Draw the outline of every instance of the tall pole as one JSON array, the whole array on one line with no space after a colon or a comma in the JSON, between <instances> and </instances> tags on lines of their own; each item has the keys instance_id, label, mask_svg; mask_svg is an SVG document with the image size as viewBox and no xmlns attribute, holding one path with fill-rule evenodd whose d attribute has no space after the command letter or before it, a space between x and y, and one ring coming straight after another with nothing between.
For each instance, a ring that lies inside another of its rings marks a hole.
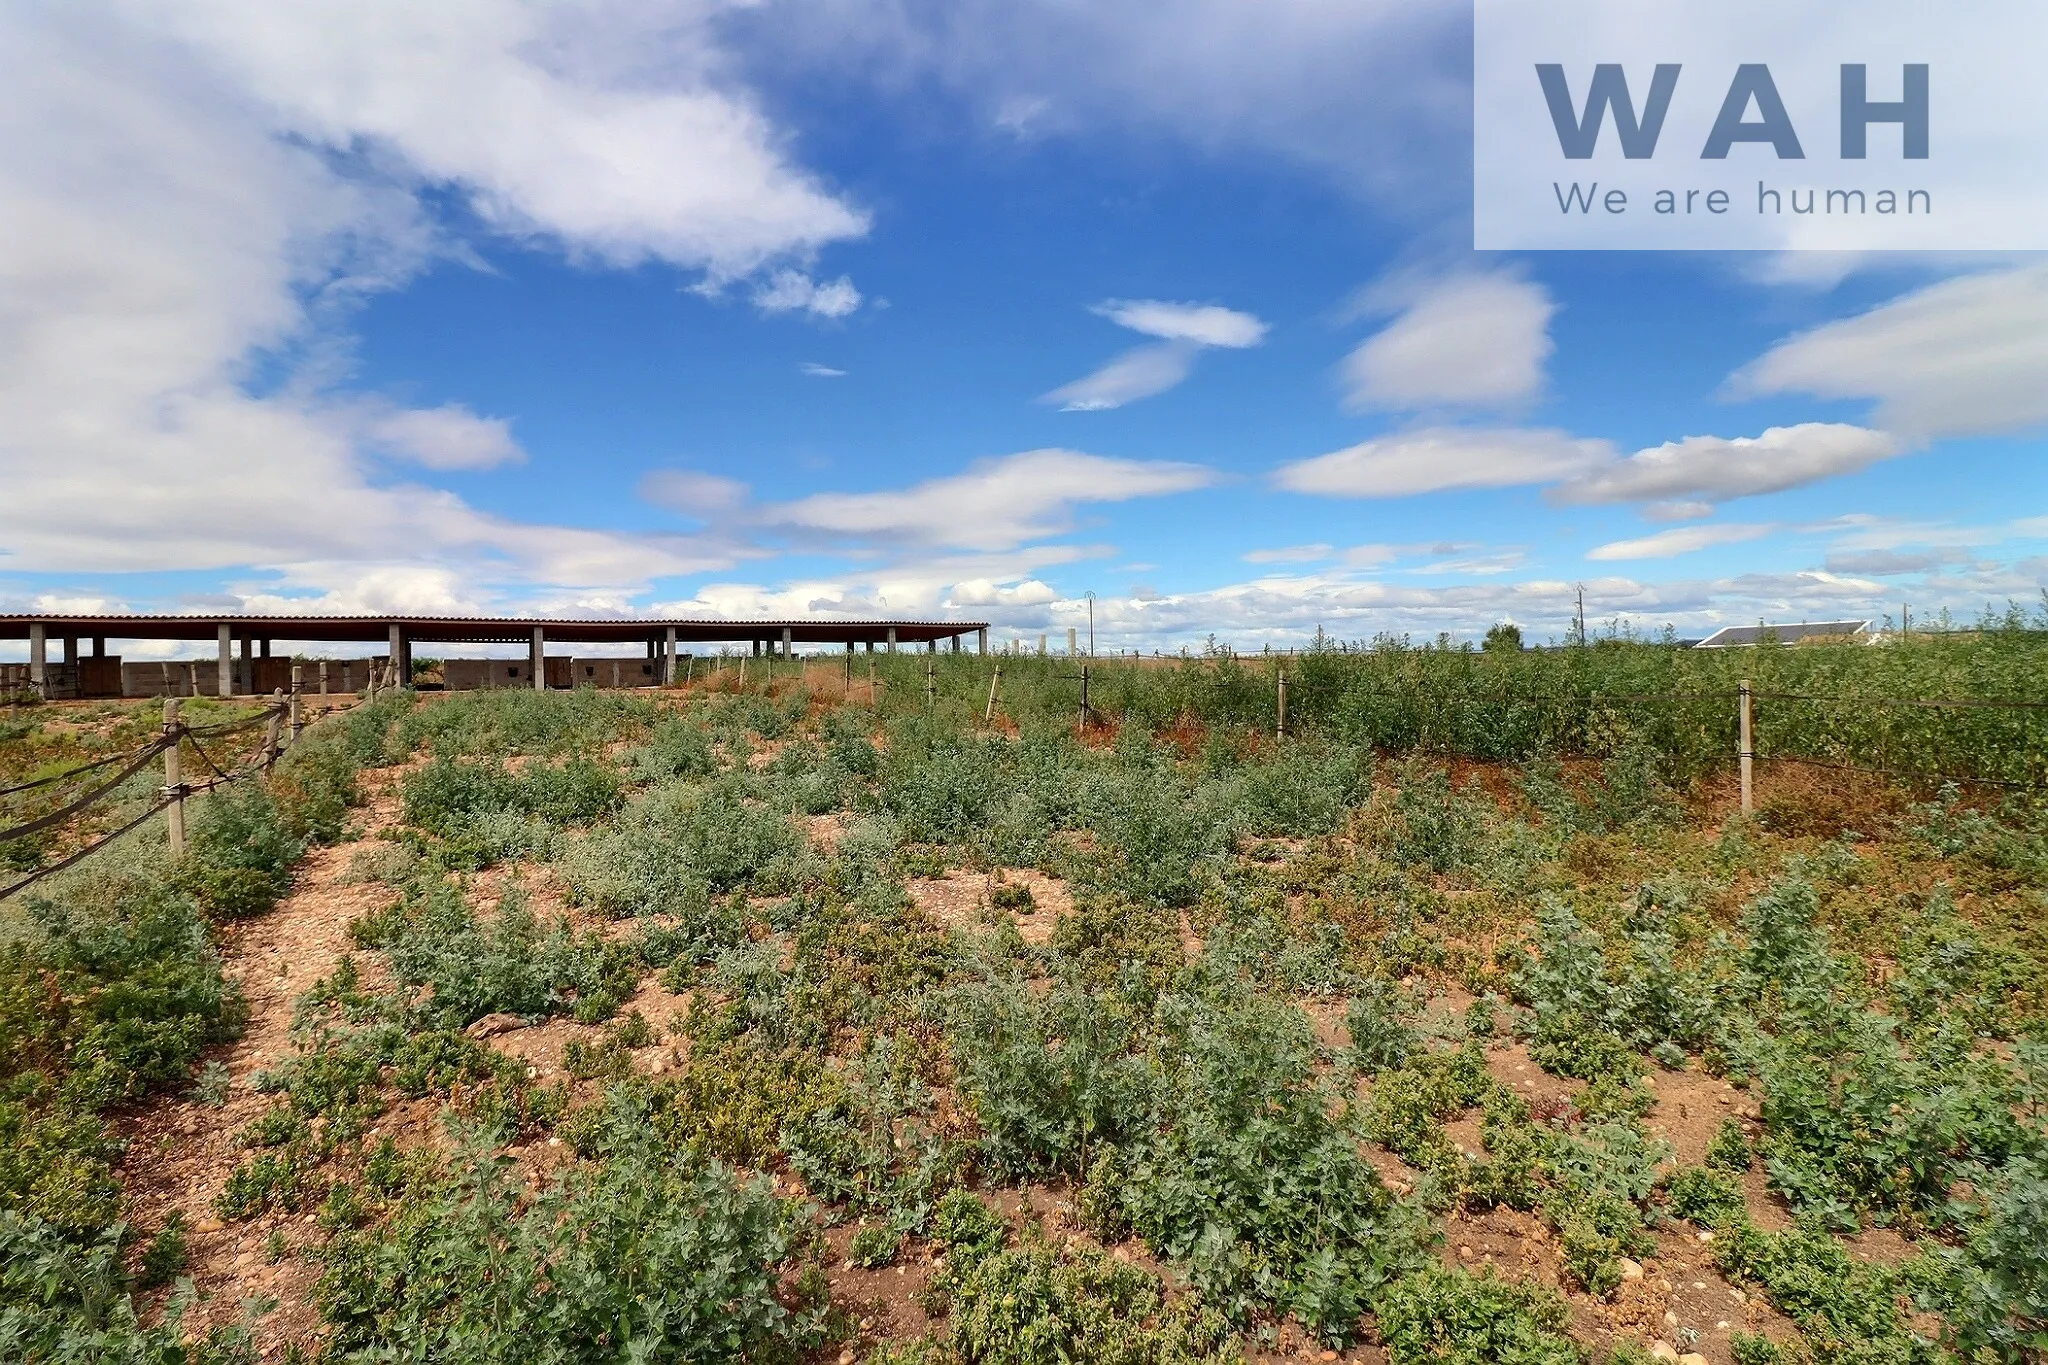
<instances>
[{"instance_id":1,"label":"tall pole","mask_svg":"<svg viewBox=\"0 0 2048 1365\"><path fill-rule=\"evenodd\" d=\"M1287 682L1284 670L1277 672L1277 708L1276 739L1284 740L1286 733L1287 709Z\"/></svg>"},{"instance_id":2,"label":"tall pole","mask_svg":"<svg viewBox=\"0 0 2048 1365\"><path fill-rule=\"evenodd\" d=\"M165 793L169 803L166 814L169 850L173 858L181 857L185 849L185 820L180 748L182 731L180 716L183 701L175 696L165 699L163 733L174 741L164 752Z\"/></svg>"},{"instance_id":3,"label":"tall pole","mask_svg":"<svg viewBox=\"0 0 2048 1365\"><path fill-rule=\"evenodd\" d=\"M1739 719L1738 750L1740 781L1740 809L1745 815L1753 812L1753 770L1754 748L1753 742L1752 683L1746 678L1739 683Z\"/></svg>"},{"instance_id":4,"label":"tall pole","mask_svg":"<svg viewBox=\"0 0 2048 1365\"><path fill-rule=\"evenodd\" d=\"M1088 608L1088 656L1092 659L1096 654L1094 615L1095 593L1091 590L1086 593Z\"/></svg>"}]
</instances>

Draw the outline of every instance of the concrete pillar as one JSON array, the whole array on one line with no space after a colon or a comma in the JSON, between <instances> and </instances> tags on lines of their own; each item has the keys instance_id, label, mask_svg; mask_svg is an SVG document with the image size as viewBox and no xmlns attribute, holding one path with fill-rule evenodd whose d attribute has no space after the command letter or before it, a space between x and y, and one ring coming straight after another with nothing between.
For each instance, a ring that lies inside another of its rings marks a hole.
<instances>
[{"instance_id":1,"label":"concrete pillar","mask_svg":"<svg viewBox=\"0 0 2048 1365\"><path fill-rule=\"evenodd\" d=\"M45 692L47 683L46 628L42 623L37 622L30 625L29 646L29 676L31 685L40 693Z\"/></svg>"},{"instance_id":2,"label":"concrete pillar","mask_svg":"<svg viewBox=\"0 0 2048 1365\"><path fill-rule=\"evenodd\" d=\"M662 679L665 684L672 685L676 682L676 670L678 651L677 630L673 627L667 627L665 634L664 647L665 651L662 672Z\"/></svg>"},{"instance_id":3,"label":"concrete pillar","mask_svg":"<svg viewBox=\"0 0 2048 1365\"><path fill-rule=\"evenodd\" d=\"M218 628L218 668L217 689L219 696L228 697L235 695L232 626L223 622Z\"/></svg>"},{"instance_id":4,"label":"concrete pillar","mask_svg":"<svg viewBox=\"0 0 2048 1365\"><path fill-rule=\"evenodd\" d=\"M68 636L62 639L62 662L68 666L74 666L77 662L77 638Z\"/></svg>"},{"instance_id":5,"label":"concrete pillar","mask_svg":"<svg viewBox=\"0 0 2048 1365\"><path fill-rule=\"evenodd\" d=\"M960 653L962 648L960 635L956 634L951 637L950 652L956 654Z\"/></svg>"},{"instance_id":6,"label":"concrete pillar","mask_svg":"<svg viewBox=\"0 0 2048 1365\"><path fill-rule=\"evenodd\" d=\"M546 690L545 645L543 628L537 626L533 629L530 653L530 670L532 677L532 685L535 690Z\"/></svg>"},{"instance_id":7,"label":"concrete pillar","mask_svg":"<svg viewBox=\"0 0 2048 1365\"><path fill-rule=\"evenodd\" d=\"M394 621L388 628L387 655L396 678L397 685L402 687L408 685L410 681L409 675L405 668L403 656L405 648L402 627Z\"/></svg>"},{"instance_id":8,"label":"concrete pillar","mask_svg":"<svg viewBox=\"0 0 2048 1365\"><path fill-rule=\"evenodd\" d=\"M1069 627L1068 638L1069 656L1078 656L1078 635L1077 628Z\"/></svg>"},{"instance_id":9,"label":"concrete pillar","mask_svg":"<svg viewBox=\"0 0 2048 1365\"><path fill-rule=\"evenodd\" d=\"M260 640L260 657L264 659L268 659L272 657L272 641L269 637L265 637Z\"/></svg>"},{"instance_id":10,"label":"concrete pillar","mask_svg":"<svg viewBox=\"0 0 2048 1365\"><path fill-rule=\"evenodd\" d=\"M254 643L253 637L245 636L241 641L240 657L241 665L237 683L238 689L244 692L253 694L255 690L254 683L253 653Z\"/></svg>"},{"instance_id":11,"label":"concrete pillar","mask_svg":"<svg viewBox=\"0 0 2048 1365\"><path fill-rule=\"evenodd\" d=\"M936 654L938 650L936 638L927 641L927 654Z\"/></svg>"},{"instance_id":12,"label":"concrete pillar","mask_svg":"<svg viewBox=\"0 0 2048 1365\"><path fill-rule=\"evenodd\" d=\"M755 638L750 641L751 655L756 658L760 657L762 650L762 642L759 638Z\"/></svg>"},{"instance_id":13,"label":"concrete pillar","mask_svg":"<svg viewBox=\"0 0 2048 1365\"><path fill-rule=\"evenodd\" d=\"M784 658L793 657L792 628L784 627L781 633L781 651Z\"/></svg>"},{"instance_id":14,"label":"concrete pillar","mask_svg":"<svg viewBox=\"0 0 2048 1365\"><path fill-rule=\"evenodd\" d=\"M896 628L892 625L887 628L887 640L886 642L887 652L893 654L896 650L897 641Z\"/></svg>"},{"instance_id":15,"label":"concrete pillar","mask_svg":"<svg viewBox=\"0 0 2048 1365\"><path fill-rule=\"evenodd\" d=\"M1048 639L1047 634L1041 633L1039 639L1037 652L1040 657L1045 656L1048 651Z\"/></svg>"},{"instance_id":16,"label":"concrete pillar","mask_svg":"<svg viewBox=\"0 0 2048 1365\"><path fill-rule=\"evenodd\" d=\"M91 657L97 659L105 657L105 637L93 637L91 643Z\"/></svg>"},{"instance_id":17,"label":"concrete pillar","mask_svg":"<svg viewBox=\"0 0 2048 1365\"><path fill-rule=\"evenodd\" d=\"M982 627L977 630L977 653L984 656L988 653L989 633L987 627Z\"/></svg>"}]
</instances>

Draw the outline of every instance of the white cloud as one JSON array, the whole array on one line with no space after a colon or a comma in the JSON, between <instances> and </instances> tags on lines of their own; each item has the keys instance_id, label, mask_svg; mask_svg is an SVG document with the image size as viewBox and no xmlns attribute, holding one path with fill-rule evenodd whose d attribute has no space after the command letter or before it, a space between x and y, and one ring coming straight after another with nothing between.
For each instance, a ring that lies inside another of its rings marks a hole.
<instances>
[{"instance_id":1,"label":"white cloud","mask_svg":"<svg viewBox=\"0 0 2048 1365\"><path fill-rule=\"evenodd\" d=\"M1070 529L1076 506L1177 493L1209 486L1217 480L1213 471L1198 465L1113 459L1063 449L1041 449L980 461L961 474L934 479L906 489L863 493L823 493L759 509L764 524L833 535L903 539L923 544L979 550L1005 550Z\"/></svg>"},{"instance_id":2,"label":"white cloud","mask_svg":"<svg viewBox=\"0 0 2048 1365\"><path fill-rule=\"evenodd\" d=\"M1495 429L1435 428L1384 436L1327 454L1282 466L1274 475L1275 484L1288 491L1329 496L1364 498L1395 497L1451 489L1499 487L1545 482L1578 474L1612 458L1612 447L1603 441L1577 439L1555 430L1505 428Z\"/></svg>"},{"instance_id":3,"label":"white cloud","mask_svg":"<svg viewBox=\"0 0 2048 1365\"><path fill-rule=\"evenodd\" d=\"M1697 502L1716 503L1739 497L1781 491L1858 470L1902 452L1901 442L1884 432L1846 424L1807 423L1789 427L1772 427L1755 438L1686 437L1589 470L1552 490L1552 501L1568 504L1658 502L1664 519L1681 519L1697 512Z\"/></svg>"},{"instance_id":4,"label":"white cloud","mask_svg":"<svg viewBox=\"0 0 2048 1365\"><path fill-rule=\"evenodd\" d=\"M751 490L741 481L693 470L667 469L650 472L641 479L638 490L641 497L657 505L698 518L731 512L746 506Z\"/></svg>"},{"instance_id":5,"label":"white cloud","mask_svg":"<svg viewBox=\"0 0 2048 1365\"><path fill-rule=\"evenodd\" d=\"M1409 410L1448 407L1498 408L1525 402L1542 392L1545 364L1553 349L1547 326L1557 307L1542 285L1505 273L1457 276L1430 284L1411 299L1393 322L1352 351L1342 366L1346 403L1355 410Z\"/></svg>"},{"instance_id":6,"label":"white cloud","mask_svg":"<svg viewBox=\"0 0 2048 1365\"><path fill-rule=\"evenodd\" d=\"M1125 328L1168 341L1179 341L1205 347L1246 348L1258 345L1269 329L1267 324L1250 314L1218 306L1148 300L1110 300L1092 310Z\"/></svg>"},{"instance_id":7,"label":"white cloud","mask_svg":"<svg viewBox=\"0 0 2048 1365\"><path fill-rule=\"evenodd\" d=\"M1255 564L1280 563L1315 563L1330 560L1338 553L1333 545L1321 542L1309 544L1255 550L1242 554L1241 559L1245 562Z\"/></svg>"},{"instance_id":8,"label":"white cloud","mask_svg":"<svg viewBox=\"0 0 2048 1365\"><path fill-rule=\"evenodd\" d=\"M2048 266L2034 265L2014 270L1961 276L1911 292L1858 316L1831 322L1786 339L1731 378L1730 386L1737 395L1804 393L1832 399L1875 399L1877 424L1915 440L2029 430L2048 421Z\"/></svg>"},{"instance_id":9,"label":"white cloud","mask_svg":"<svg viewBox=\"0 0 2048 1365\"><path fill-rule=\"evenodd\" d=\"M1217 306L1146 300L1126 301L1110 300L1092 310L1129 329L1162 339L1161 344L1137 347L1114 358L1095 372L1043 395L1040 401L1057 405L1064 411L1095 411L1111 409L1163 392L1187 379L1199 350L1210 348L1244 348L1258 345L1268 326L1253 315Z\"/></svg>"},{"instance_id":10,"label":"white cloud","mask_svg":"<svg viewBox=\"0 0 2048 1365\"><path fill-rule=\"evenodd\" d=\"M999 584L984 577L959 582L953 585L948 595L949 605L961 608L1007 608L1041 606L1059 600L1058 592L1035 577L1008 584Z\"/></svg>"},{"instance_id":11,"label":"white cloud","mask_svg":"<svg viewBox=\"0 0 2048 1365\"><path fill-rule=\"evenodd\" d=\"M421 6L374 0L279 6L244 0L147 6L105 1L0 11L12 74L0 94L0 290L0 563L14 571L123 571L261 566L308 594L355 579L357 565L454 565L484 593L507 583L583 584L594 599L655 577L734 563L730 544L526 524L478 511L441 489L383 482L378 450L434 468L476 468L518 455L505 424L452 406L417 414L331 389L335 332L353 298L400 283L451 244L439 239L423 195L462 197L494 229L603 264L655 260L725 278L862 231L866 220L784 159L779 138L696 40L676 41L694 14L621 1L598 9L480 0ZM656 70L643 60L649 46L700 55ZM243 385L260 364L286 377L258 396Z\"/></svg>"},{"instance_id":12,"label":"white cloud","mask_svg":"<svg viewBox=\"0 0 2048 1365\"><path fill-rule=\"evenodd\" d=\"M507 420L480 417L459 404L448 404L432 409L395 410L369 420L366 435L371 444L388 453L435 470L478 470L523 461L526 455L512 438Z\"/></svg>"},{"instance_id":13,"label":"white cloud","mask_svg":"<svg viewBox=\"0 0 2048 1365\"><path fill-rule=\"evenodd\" d=\"M1645 537L1608 543L1588 551L1586 558L1598 561L1620 561L1670 558L1713 547L1759 539L1776 528L1767 524L1720 524L1674 528Z\"/></svg>"},{"instance_id":14,"label":"white cloud","mask_svg":"<svg viewBox=\"0 0 2048 1365\"><path fill-rule=\"evenodd\" d=\"M817 282L804 272L792 268L777 271L757 286L752 296L754 306L767 313L803 312L813 316L834 319L842 318L857 310L862 302L862 295L846 275L829 282Z\"/></svg>"},{"instance_id":15,"label":"white cloud","mask_svg":"<svg viewBox=\"0 0 2048 1365\"><path fill-rule=\"evenodd\" d=\"M801 362L798 367L800 373L810 377L829 378L845 377L849 371L814 362Z\"/></svg>"},{"instance_id":16,"label":"white cloud","mask_svg":"<svg viewBox=\"0 0 2048 1365\"><path fill-rule=\"evenodd\" d=\"M1095 411L1112 409L1169 390L1184 380L1191 372L1197 348L1186 343L1171 342L1134 348L1120 355L1092 373L1049 392L1040 401L1057 405L1064 411Z\"/></svg>"},{"instance_id":17,"label":"white cloud","mask_svg":"<svg viewBox=\"0 0 2048 1365\"><path fill-rule=\"evenodd\" d=\"M1952 563L1967 562L1969 557L1952 551L1935 551L1908 553L1890 550L1869 550L1828 554L1824 566L1831 572L1850 575L1885 576L1926 572Z\"/></svg>"}]
</instances>

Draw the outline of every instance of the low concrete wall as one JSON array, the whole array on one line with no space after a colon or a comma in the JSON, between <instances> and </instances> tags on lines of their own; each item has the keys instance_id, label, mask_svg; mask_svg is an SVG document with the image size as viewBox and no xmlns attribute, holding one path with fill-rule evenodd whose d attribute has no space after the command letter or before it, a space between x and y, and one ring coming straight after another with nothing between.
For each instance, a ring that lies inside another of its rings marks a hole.
<instances>
[{"instance_id":1,"label":"low concrete wall","mask_svg":"<svg viewBox=\"0 0 2048 1365\"><path fill-rule=\"evenodd\" d=\"M520 659L448 659L441 664L444 686L451 691L484 690L508 688L532 688L532 679L528 661Z\"/></svg>"},{"instance_id":2,"label":"low concrete wall","mask_svg":"<svg viewBox=\"0 0 2048 1365\"><path fill-rule=\"evenodd\" d=\"M572 660L573 686L610 689L659 686L660 680L660 661L651 658L576 658Z\"/></svg>"},{"instance_id":3,"label":"low concrete wall","mask_svg":"<svg viewBox=\"0 0 2048 1365\"><path fill-rule=\"evenodd\" d=\"M122 695L129 698L218 696L218 665L215 659L124 663L122 667ZM302 689L309 695L322 694L321 675L325 669L327 694L358 693L368 686L372 665L383 660L358 659L350 660L300 660ZM263 692L289 686L291 659L254 660L260 680L272 685ZM242 675L241 660L235 660L237 695L251 695L249 680Z\"/></svg>"}]
</instances>

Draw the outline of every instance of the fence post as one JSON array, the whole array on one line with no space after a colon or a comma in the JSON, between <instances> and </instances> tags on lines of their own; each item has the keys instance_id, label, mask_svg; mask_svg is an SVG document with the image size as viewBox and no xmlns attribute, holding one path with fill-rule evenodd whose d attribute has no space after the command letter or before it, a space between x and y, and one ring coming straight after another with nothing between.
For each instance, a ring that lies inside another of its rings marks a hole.
<instances>
[{"instance_id":1,"label":"fence post","mask_svg":"<svg viewBox=\"0 0 2048 1365\"><path fill-rule=\"evenodd\" d=\"M183 728L181 721L182 700L174 696L165 699L163 733L174 741L164 752L165 792L170 802L166 812L169 849L173 858L182 857L185 847L184 801L181 765L181 743Z\"/></svg>"},{"instance_id":2,"label":"fence post","mask_svg":"<svg viewBox=\"0 0 2048 1365\"><path fill-rule=\"evenodd\" d=\"M1080 715L1080 729L1085 732L1092 709L1090 699L1090 667L1084 663L1081 676Z\"/></svg>"},{"instance_id":3,"label":"fence post","mask_svg":"<svg viewBox=\"0 0 2048 1365\"><path fill-rule=\"evenodd\" d=\"M928 708L935 707L936 691L934 677L934 665L929 650L928 653L926 675L926 685Z\"/></svg>"},{"instance_id":4,"label":"fence post","mask_svg":"<svg viewBox=\"0 0 2048 1365\"><path fill-rule=\"evenodd\" d=\"M1286 736L1287 706L1287 680L1284 671L1278 671L1277 676L1277 706L1276 739L1283 740Z\"/></svg>"},{"instance_id":5,"label":"fence post","mask_svg":"<svg viewBox=\"0 0 2048 1365\"><path fill-rule=\"evenodd\" d=\"M283 689L274 689L271 708L266 725L265 735L264 766L267 771L273 766L279 753L279 742L284 716Z\"/></svg>"},{"instance_id":6,"label":"fence post","mask_svg":"<svg viewBox=\"0 0 2048 1365\"><path fill-rule=\"evenodd\" d=\"M998 687L1002 672L1000 664L995 667L992 677L984 720L986 724L992 720L993 708L996 700Z\"/></svg>"},{"instance_id":7,"label":"fence post","mask_svg":"<svg viewBox=\"0 0 2048 1365\"><path fill-rule=\"evenodd\" d=\"M1753 812L1753 770L1754 748L1753 738L1752 683L1746 679L1739 682L1738 750L1740 782L1740 810L1745 815Z\"/></svg>"},{"instance_id":8,"label":"fence post","mask_svg":"<svg viewBox=\"0 0 2048 1365\"><path fill-rule=\"evenodd\" d=\"M294 746L298 742L304 728L302 705L303 674L301 665L294 663L291 670L291 690L289 700L289 727L290 741Z\"/></svg>"}]
</instances>

